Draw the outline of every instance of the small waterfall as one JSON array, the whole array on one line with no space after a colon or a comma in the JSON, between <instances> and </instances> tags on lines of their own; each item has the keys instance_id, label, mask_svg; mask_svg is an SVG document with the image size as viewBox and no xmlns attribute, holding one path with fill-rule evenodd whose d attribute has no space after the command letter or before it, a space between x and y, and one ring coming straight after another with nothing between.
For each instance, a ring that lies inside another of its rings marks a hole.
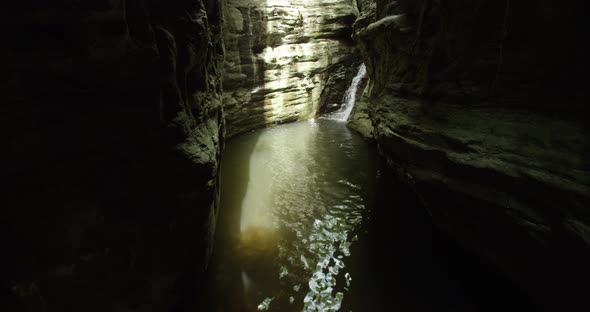
<instances>
[{"instance_id":1,"label":"small waterfall","mask_svg":"<svg viewBox=\"0 0 590 312\"><path fill-rule=\"evenodd\" d=\"M356 96L357 92L361 79L365 76L366 72L366 68L365 64L361 64L358 71L356 75L353 79L351 84L347 90L344 96L342 105L340 109L336 112L332 114L327 118L342 121L347 121L349 118L353 108L356 102Z\"/></svg>"}]
</instances>

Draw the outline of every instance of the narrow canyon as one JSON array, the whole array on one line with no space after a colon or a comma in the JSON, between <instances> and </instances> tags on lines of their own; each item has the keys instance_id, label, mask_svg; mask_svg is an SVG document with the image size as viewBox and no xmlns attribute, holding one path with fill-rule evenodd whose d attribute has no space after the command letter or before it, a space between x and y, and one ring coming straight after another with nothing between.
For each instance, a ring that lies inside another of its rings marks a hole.
<instances>
[{"instance_id":1,"label":"narrow canyon","mask_svg":"<svg viewBox=\"0 0 590 312\"><path fill-rule=\"evenodd\" d=\"M2 124L7 137L3 162L4 196L0 221L0 241L3 249L0 273L0 312L141 311L571 311L587 309L590 275L590 125L585 108L588 102L586 28L587 1L577 0L103 0L29 1L12 2L2 13Z\"/></svg>"}]
</instances>

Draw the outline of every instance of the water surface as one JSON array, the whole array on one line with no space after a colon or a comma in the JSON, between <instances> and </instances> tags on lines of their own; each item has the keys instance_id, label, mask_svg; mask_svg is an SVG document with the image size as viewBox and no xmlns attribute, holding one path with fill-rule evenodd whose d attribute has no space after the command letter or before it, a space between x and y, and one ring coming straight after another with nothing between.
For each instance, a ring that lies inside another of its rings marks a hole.
<instances>
[{"instance_id":1,"label":"water surface","mask_svg":"<svg viewBox=\"0 0 590 312\"><path fill-rule=\"evenodd\" d=\"M232 294L232 302L219 302L229 312L234 304L245 310L321 310L338 309L352 281L345 262L350 253L350 245L357 237L357 230L362 221L375 177L375 156L362 139L347 129L344 123L330 120L311 120L257 131L242 135L227 145L222 164L222 194L220 211L224 217L220 218L216 257L221 278L234 277L227 285L220 281L219 287L228 287L226 294Z\"/></svg>"},{"instance_id":2,"label":"water surface","mask_svg":"<svg viewBox=\"0 0 590 312\"><path fill-rule=\"evenodd\" d=\"M425 211L407 189L395 182L382 169L374 149L339 121L319 119L283 125L240 135L227 143L222 162L220 209L214 254L209 269L210 280L207 286L207 297L204 311L492 311L505 308L504 302L520 298L509 291L510 285L480 264L478 259L452 243L433 227Z\"/></svg>"}]
</instances>

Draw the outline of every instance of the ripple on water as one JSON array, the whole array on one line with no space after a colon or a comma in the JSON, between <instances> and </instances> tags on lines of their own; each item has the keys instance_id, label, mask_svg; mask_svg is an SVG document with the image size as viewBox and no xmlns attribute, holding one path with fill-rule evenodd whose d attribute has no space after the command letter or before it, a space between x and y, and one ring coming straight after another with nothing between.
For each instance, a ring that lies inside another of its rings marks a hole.
<instances>
[{"instance_id":1,"label":"ripple on water","mask_svg":"<svg viewBox=\"0 0 590 312\"><path fill-rule=\"evenodd\" d=\"M298 305L305 311L334 311L339 309L353 278L346 271L346 260L351 254L350 247L356 237L354 233L362 222L366 203L367 175L358 173L368 170L369 155L364 141L350 133L343 123L323 120L315 123L297 123L260 131L245 137L240 142L245 146L244 140L250 138L253 152L243 155L249 164L249 173L247 187L240 206L242 235L242 250L237 256L236 262L248 273L249 285L259 285L257 291L252 292L257 303L253 308L260 310L291 310ZM222 193L222 209L226 207Z\"/></svg>"}]
</instances>

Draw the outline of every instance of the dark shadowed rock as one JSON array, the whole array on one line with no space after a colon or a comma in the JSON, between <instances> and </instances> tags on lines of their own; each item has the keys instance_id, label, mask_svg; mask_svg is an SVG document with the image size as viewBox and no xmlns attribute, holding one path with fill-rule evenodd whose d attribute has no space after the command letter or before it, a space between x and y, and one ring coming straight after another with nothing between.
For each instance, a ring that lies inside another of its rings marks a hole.
<instances>
[{"instance_id":1,"label":"dark shadowed rock","mask_svg":"<svg viewBox=\"0 0 590 312\"><path fill-rule=\"evenodd\" d=\"M590 165L587 119L581 112L587 100L585 70L587 62L586 51L580 39L585 37L583 12L588 8L584 1L427 1L370 1L362 1L362 10L355 24L354 36L360 47L371 80L351 124L367 135L372 134L390 165L422 199L437 225L455 239L489 259L516 280L544 306L557 311L573 307L585 297L590 257Z\"/></svg>"},{"instance_id":2,"label":"dark shadowed rock","mask_svg":"<svg viewBox=\"0 0 590 312\"><path fill-rule=\"evenodd\" d=\"M50 3L20 2L18 11L2 12L4 30L2 56L3 127L10 137L5 143L3 174L6 178L0 240L4 249L1 270L0 311L168 311L196 285L208 259L216 217L217 175L224 124L221 106L220 69L223 51L219 33L219 12L215 1L129 1L59 1Z\"/></svg>"}]
</instances>

